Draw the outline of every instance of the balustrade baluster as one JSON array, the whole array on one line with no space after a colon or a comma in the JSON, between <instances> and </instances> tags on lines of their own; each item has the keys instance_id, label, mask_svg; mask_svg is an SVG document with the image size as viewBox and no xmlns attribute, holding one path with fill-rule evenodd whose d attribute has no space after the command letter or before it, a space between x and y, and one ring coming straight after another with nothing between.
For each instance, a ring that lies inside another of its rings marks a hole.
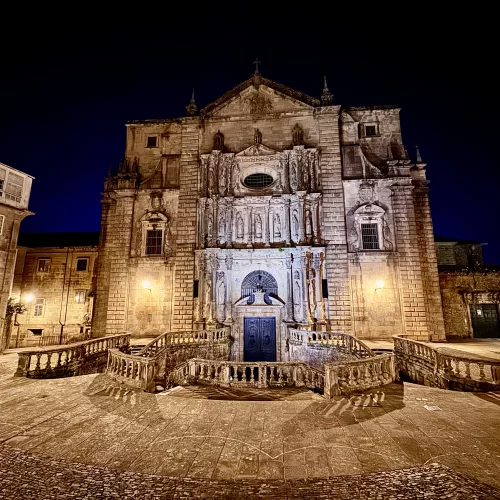
<instances>
[{"instance_id":1,"label":"balustrade baluster","mask_svg":"<svg viewBox=\"0 0 500 500\"><path fill-rule=\"evenodd\" d=\"M471 379L470 367L470 363L469 361L465 361L465 375L466 379Z\"/></svg>"},{"instance_id":2,"label":"balustrade baluster","mask_svg":"<svg viewBox=\"0 0 500 500\"><path fill-rule=\"evenodd\" d=\"M482 382L486 381L486 377L484 371L484 364L485 363L481 362L476 363L478 364L480 372L480 381Z\"/></svg>"}]
</instances>

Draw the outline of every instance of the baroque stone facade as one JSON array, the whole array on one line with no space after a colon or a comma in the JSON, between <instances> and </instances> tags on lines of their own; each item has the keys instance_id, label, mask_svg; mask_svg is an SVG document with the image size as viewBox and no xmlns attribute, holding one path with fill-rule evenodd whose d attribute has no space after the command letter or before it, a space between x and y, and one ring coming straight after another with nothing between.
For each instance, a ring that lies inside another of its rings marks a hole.
<instances>
[{"instance_id":1,"label":"baroque stone facade","mask_svg":"<svg viewBox=\"0 0 500 500\"><path fill-rule=\"evenodd\" d=\"M193 97L186 118L128 122L126 156L116 174L110 174L105 181L93 329L96 334L111 334L126 330L149 336L163 331L232 325L237 357L244 357L245 330L248 318L274 318L276 322L276 358L286 349L284 331L286 324L353 334L361 338L386 338L402 333L421 340L445 338L435 249L424 164L418 154L416 162L410 160L402 141L398 108L388 106L344 108L335 104L326 86L319 100L262 77L259 72L198 112Z\"/></svg>"}]
</instances>

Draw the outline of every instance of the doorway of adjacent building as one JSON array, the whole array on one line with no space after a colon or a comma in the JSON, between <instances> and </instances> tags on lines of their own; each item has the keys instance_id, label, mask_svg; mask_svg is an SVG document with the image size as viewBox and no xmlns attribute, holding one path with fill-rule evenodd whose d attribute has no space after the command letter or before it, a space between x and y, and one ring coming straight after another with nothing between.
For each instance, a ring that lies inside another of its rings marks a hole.
<instances>
[{"instance_id":1,"label":"doorway of adjacent building","mask_svg":"<svg viewBox=\"0 0 500 500\"><path fill-rule=\"evenodd\" d=\"M498 311L498 304L473 304L470 306L473 335L474 338L500 338L500 325Z\"/></svg>"},{"instance_id":2,"label":"doorway of adjacent building","mask_svg":"<svg viewBox=\"0 0 500 500\"><path fill-rule=\"evenodd\" d=\"M244 361L276 361L276 317L244 317Z\"/></svg>"}]
</instances>

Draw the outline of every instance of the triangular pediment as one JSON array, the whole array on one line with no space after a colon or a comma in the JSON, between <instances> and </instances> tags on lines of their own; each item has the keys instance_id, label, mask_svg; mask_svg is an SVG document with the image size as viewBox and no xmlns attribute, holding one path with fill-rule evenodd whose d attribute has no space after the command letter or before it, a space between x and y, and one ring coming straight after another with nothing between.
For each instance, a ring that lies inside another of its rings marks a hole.
<instances>
[{"instance_id":1,"label":"triangular pediment","mask_svg":"<svg viewBox=\"0 0 500 500\"><path fill-rule=\"evenodd\" d=\"M201 110L200 114L207 117L216 116L237 116L248 115L256 117L272 113L289 112L305 110L310 110L321 105L320 100L255 74L253 77L240 84L224 94L218 99Z\"/></svg>"},{"instance_id":2,"label":"triangular pediment","mask_svg":"<svg viewBox=\"0 0 500 500\"><path fill-rule=\"evenodd\" d=\"M236 157L243 156L270 156L276 154L276 151L262 144L254 144L246 149L240 152L235 155Z\"/></svg>"}]
</instances>

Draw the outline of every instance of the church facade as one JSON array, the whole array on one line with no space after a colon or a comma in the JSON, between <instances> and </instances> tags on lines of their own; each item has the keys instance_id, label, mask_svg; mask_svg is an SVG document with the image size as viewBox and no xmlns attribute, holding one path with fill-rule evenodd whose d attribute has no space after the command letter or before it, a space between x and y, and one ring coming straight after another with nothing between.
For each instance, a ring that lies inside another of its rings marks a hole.
<instances>
[{"instance_id":1,"label":"church facade","mask_svg":"<svg viewBox=\"0 0 500 500\"><path fill-rule=\"evenodd\" d=\"M401 136L399 109L393 106L344 108L335 103L326 83L320 100L266 79L257 73L199 112L193 97L184 118L134 121L127 124L126 156L116 174L109 174L105 181L92 330L97 336L126 331L151 336L167 331L231 326L237 359L281 359L285 344L287 325L349 333L363 339L387 338L402 333L421 340L441 340L445 338L436 254L424 164L417 152L416 162L410 159Z\"/></svg>"}]
</instances>

